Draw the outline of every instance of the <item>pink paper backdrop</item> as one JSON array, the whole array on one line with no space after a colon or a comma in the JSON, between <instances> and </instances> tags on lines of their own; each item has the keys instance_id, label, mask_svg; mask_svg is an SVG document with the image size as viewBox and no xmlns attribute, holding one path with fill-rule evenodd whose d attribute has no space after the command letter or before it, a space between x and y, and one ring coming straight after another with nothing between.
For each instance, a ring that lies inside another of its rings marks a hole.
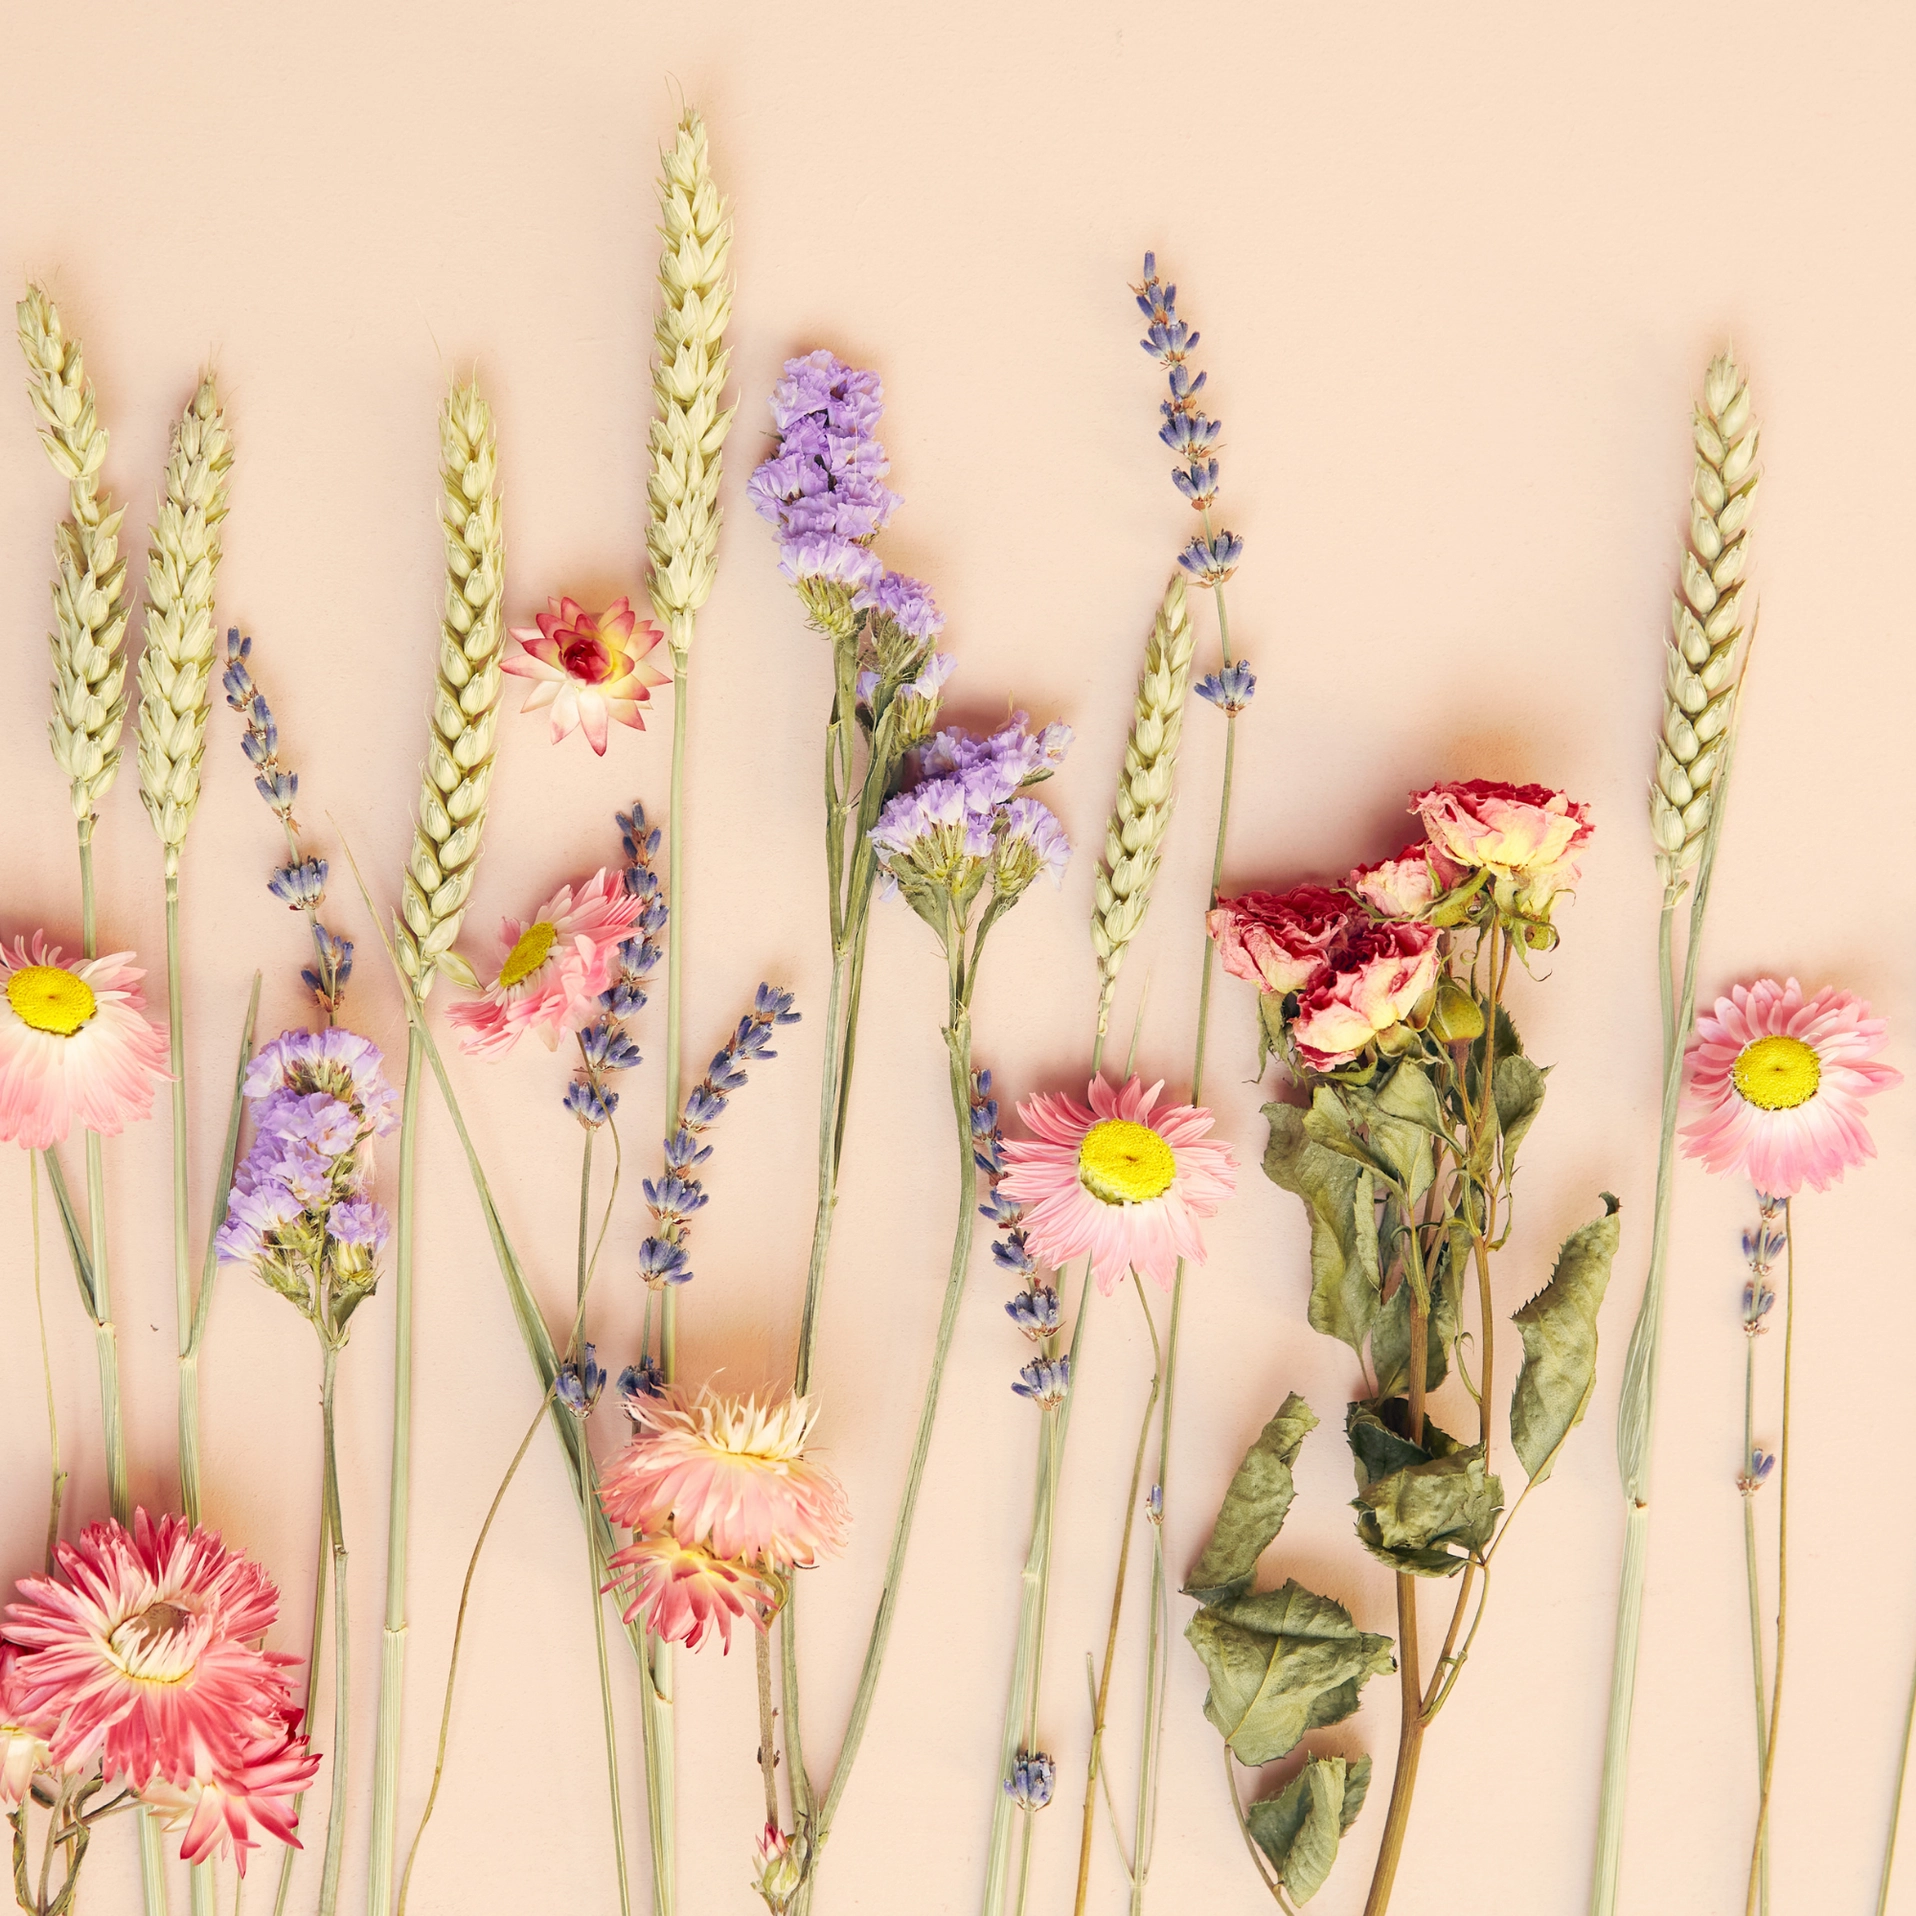
<instances>
[{"instance_id":1,"label":"pink paper backdrop","mask_svg":"<svg viewBox=\"0 0 1916 1916\"><path fill-rule=\"evenodd\" d=\"M787 353L824 344L878 368L906 502L887 556L936 583L962 671L955 702L987 717L1013 701L1078 728L1066 772L1049 789L1081 849L1062 895L1034 895L994 939L976 1016L980 1060L1012 1091L1069 1084L1085 1067L1093 969L1084 929L1137 660L1172 555L1191 527L1155 439L1156 374L1128 300L1141 250L1157 248L1204 337L1225 424L1226 521L1247 539L1234 616L1262 690L1243 727L1228 877L1291 878L1395 849L1414 784L1472 774L1549 779L1592 801L1599 828L1561 950L1521 989L1531 1051L1557 1069L1527 1154L1499 1303L1514 1308L1602 1187L1623 1197L1624 1247L1588 1423L1499 1559L1491 1613L1458 1693L1431 1737L1398 1901L1402 1913L1581 1909L1592 1843L1621 1514L1611 1459L1616 1379L1642 1273L1654 1165L1656 900L1643 794L1688 483L1687 416L1706 358L1729 338L1765 428L1753 571L1763 591L1738 783L1704 969L1706 991L1760 968L1850 984L1888 1014L1908 1068L1912 26L1903 8L819 6L12 9L0 64L0 251L16 281L44 274L84 340L137 567L170 421L209 355L237 437L220 616L256 633L304 817L342 870L348 841L389 899L408 837L435 639L435 405L475 364L499 423L513 619L551 590L591 601L640 585L654 260L652 170L682 89L709 117L714 158L738 211L732 364L740 410L690 736L688 1059L700 1059L761 975L822 1010L817 757L827 669L743 503L770 382ZM1899 1357L1915 1335L1901 1212L1916 1106L1906 1091L1877 1110L1881 1164L1801 1211L1795 1619L1774 1866L1780 1908L1866 1906L1880 1846L1916 1625L1916 1538L1903 1520ZM1020 1345L980 1247L890 1666L825 1868L821 1910L975 1907L1027 1520L1034 1417L1006 1388ZM1626 1903L1639 1912L1740 1910L1754 1783L1738 1496L1744 1193L1686 1172L1678 1195ZM823 1438L860 1515L855 1550L807 1583L808 1741L836 1742L874 1595L949 1244L939 964L921 926L880 912L822 1352ZM542 1438L502 1513L481 1571L440 1814L422 1855L414 1911L615 1908L581 1542L556 1453ZM1247 1165L1193 1293L1167 1542L1175 1570L1199 1545L1241 1450L1285 1392L1302 1391L1327 1428L1307 1446L1279 1563L1391 1630L1387 1576L1353 1546L1337 1430L1354 1377L1304 1322L1305 1242L1296 1204L1256 1166L1249 994L1220 993L1213 1056L1220 1119ZM529 1413L531 1380L443 1109L428 1091L421 1168L411 1681L401 1837L420 1808L464 1559ZM786 1373L810 1222L820 1018L813 1016L724 1122L685 1309L693 1374L774 1383ZM271 1565L287 1598L281 1644L304 1644L318 1483L316 1352L284 1304L241 1278L223 1283L205 1360L210 1518ZM63 783L44 750L46 586L61 494L12 375L0 439L0 927L73 939L78 899ZM301 1019L298 927L265 892L277 851L217 710L186 854L195 1206L206 1207L249 972L265 970L263 1029ZM1133 1311L1093 1324L1059 1530L1044 1734L1061 1759L1062 1803L1039 1825L1033 1907L1064 1907L1087 1736L1083 1657L1100 1641L1147 1349ZM504 720L469 942L611 851L610 813L635 795L662 807L670 721L619 735L604 761ZM172 1328L163 1121L108 1147L113 1261L138 1493L163 1502L172 1482ZM686 1909L748 1912L747 1850L760 1814L749 1654L683 1659L681 1835ZM537 1047L457 1072L491 1174L553 1313L571 1293L576 1135ZM356 1647L348 1907L364 1889L391 1393L389 1299L364 1310L342 1370L344 1500ZM1119 1024L1148 992L1142 1068L1187 1075L1221 725L1198 709L1152 926L1125 976ZM1175 1641L1153 1907L1262 1903L1222 1797L1201 1673ZM0 1573L34 1566L44 1520L43 1427L22 1158L0 1163ZM73 1469L70 1524L104 1508L92 1359L50 1215L42 1219L61 1428ZM162 952L156 850L129 773L99 829L103 939ZM664 1093L653 1071L627 1094L627 1182L593 1329L616 1363L636 1339L642 1292L628 1274ZM1322 1740L1378 1760L1374 1802L1318 1908L1354 1912L1381 1824L1397 1693ZM356 906L339 911L361 943L352 1020L403 1049L402 1019ZM89 1907L132 1908L129 1837L103 1834L88 1865ZM617 1663L635 1869L643 1876L636 1686ZM1112 1757L1129 1801L1139 1701L1136 1644L1122 1667ZM1123 1906L1119 1868L1101 1831L1092 1902Z\"/></svg>"}]
</instances>

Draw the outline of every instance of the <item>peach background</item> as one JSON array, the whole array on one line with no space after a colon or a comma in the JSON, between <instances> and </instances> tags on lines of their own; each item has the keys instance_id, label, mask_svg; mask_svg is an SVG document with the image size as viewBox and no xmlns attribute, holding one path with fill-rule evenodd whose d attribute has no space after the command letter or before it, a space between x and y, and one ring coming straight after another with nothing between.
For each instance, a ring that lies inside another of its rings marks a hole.
<instances>
[{"instance_id":1,"label":"peach background","mask_svg":"<svg viewBox=\"0 0 1916 1916\"><path fill-rule=\"evenodd\" d=\"M935 583L961 661L956 706L988 717L1011 699L1078 729L1066 772L1049 788L1081 848L1061 897L1034 894L997 938L977 1003L979 1058L1012 1090L1069 1084L1084 1071L1092 868L1153 601L1190 522L1153 435L1159 374L1139 352L1125 283L1154 244L1201 330L1216 408L1226 423L1224 516L1246 538L1238 632L1262 675L1244 727L1229 874L1235 881L1339 871L1404 833L1401 794L1472 774L1546 778L1593 802L1600 831L1548 977L1520 999L1531 1049L1556 1062L1501 1283L1515 1307L1564 1233L1613 1187L1625 1203L1598 1397L1545 1494L1500 1559L1492 1612L1453 1704L1432 1733L1399 1909L1582 1908L1610 1657L1620 1515L1612 1457L1613 1394L1641 1280L1654 1156L1656 888L1641 817L1690 461L1685 423L1708 355L1731 336L1751 369L1768 476L1753 571L1764 593L1739 788L1727 832L1706 990L1759 968L1866 993L1891 1020L1907 1068L1911 886L1881 847L1908 818L1904 546L1916 495L1907 346L1915 286L1906 9L826 5L8 9L0 259L46 277L84 341L137 561L170 421L209 354L238 440L220 614L254 632L315 845L391 893L409 830L439 591L434 411L448 377L476 365L497 410L511 561L509 609L523 623L549 590L593 601L639 584L653 264L653 157L680 92L701 102L724 186L736 198L734 385L740 404L718 589L700 622L685 995L688 1060L700 1059L761 975L821 1011L825 972L816 766L827 658L776 573L768 533L743 508L779 360L825 343L882 371L905 503L885 551ZM1796 1625L1779 1765L1778 1907L1867 1906L1916 1628L1916 1540L1899 1503L1899 1355L1915 1336L1900 1202L1916 1107L1894 1094L1874 1118L1883 1161L1802 1209ZM1027 1520L1034 1418L1005 1388L1022 1352L981 1245L873 1730L824 1869L822 1910L974 1907ZM1741 1191L1686 1172L1678 1196L1626 1904L1636 1912L1739 1909L1754 1794L1737 1471ZM857 1542L807 1584L808 1741L827 1752L843 1723L936 1311L950 1227L939 964L922 928L882 907L825 1328L823 1437L860 1513ZM446 1791L414 1885L416 1911L615 1907L578 1523L541 1439L506 1505L476 1590ZM1187 1564L1249 1438L1288 1388L1304 1391L1328 1427L1305 1450L1283 1567L1391 1629L1387 1577L1350 1540L1348 1460L1335 1432L1354 1376L1343 1349L1303 1325L1304 1233L1296 1204L1257 1173L1249 995L1227 983L1218 1000L1213 1082L1222 1129L1247 1161L1198 1283L1183 1381L1168 1543ZM422 1149L412 1661L401 1834L422 1805L455 1599L471 1540L532 1403L527 1369L450 1129L429 1088ZM688 1370L741 1388L784 1375L796 1324L810 1206L820 1022L815 1016L735 1104L714 1159L686 1303ZM196 1227L210 1184L246 979L266 971L263 1030L305 1018L296 929L262 881L277 855L230 717L215 712L201 812L185 860ZM0 930L78 931L66 793L43 751L47 556L60 490L13 375L0 439ZM205 1362L213 1521L276 1569L287 1595L282 1643L304 1643L317 1482L316 1352L305 1329L265 1291L229 1277ZM1101 1638L1131 1432L1147 1370L1135 1314L1105 1311L1089 1340L1059 1537L1045 1729L1065 1800L1040 1824L1033 1908L1058 1909L1074 1863L1085 1744L1081 1657ZM635 794L662 808L670 724L618 735L605 761L505 720L469 948L494 920L611 856L610 814ZM555 1318L570 1295L576 1135L557 1103L564 1071L536 1048L458 1072L485 1162ZM749 1911L746 1852L758 1817L749 1656L685 1660L681 1840L687 1910ZM163 1122L109 1147L114 1278L140 1496L163 1500L173 1469ZM365 1865L381 1593L391 1308L362 1312L341 1378L356 1643L349 1907ZM1141 1065L1180 1082L1187 1071L1221 725L1196 709L1158 909L1123 983L1125 1029L1148 986ZM1251 1910L1263 1904L1221 1798L1201 1673L1175 1642L1154 1904ZM32 1568L43 1522L43 1428L20 1161L0 1180L0 1572ZM103 1507L92 1360L51 1223L44 1234L72 1526ZM159 865L128 770L99 827L104 937L159 964ZM593 1328L616 1367L636 1338L643 1173L664 1093L646 1072L627 1096L628 1178ZM1373 1752L1381 1773L1349 1852L1317 1908L1355 1911L1381 1825L1395 1689L1322 1745ZM403 1022L355 900L335 916L361 941L351 1020L386 1046ZM132 1843L103 1836L88 1867L91 1908L133 1908ZM1123 1664L1112 1762L1121 1797L1133 1776L1138 1660ZM635 1688L618 1666L635 1868L643 1878ZM1122 1906L1109 1839L1100 1833L1094 1902ZM1761 1348L1774 1431L1779 1338Z\"/></svg>"}]
</instances>

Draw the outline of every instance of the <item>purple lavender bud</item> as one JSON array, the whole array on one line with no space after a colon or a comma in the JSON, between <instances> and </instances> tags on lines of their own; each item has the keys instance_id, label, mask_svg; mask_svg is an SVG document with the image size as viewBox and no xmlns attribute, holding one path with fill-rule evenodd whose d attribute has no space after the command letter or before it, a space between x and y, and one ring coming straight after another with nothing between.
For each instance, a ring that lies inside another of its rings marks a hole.
<instances>
[{"instance_id":1,"label":"purple lavender bud","mask_svg":"<svg viewBox=\"0 0 1916 1916\"><path fill-rule=\"evenodd\" d=\"M1060 1324L1060 1309L1055 1291L1045 1286L1036 1286L1014 1296L1006 1305L1006 1312L1018 1329L1028 1337L1036 1340L1056 1334Z\"/></svg>"},{"instance_id":2,"label":"purple lavender bud","mask_svg":"<svg viewBox=\"0 0 1916 1916\"><path fill-rule=\"evenodd\" d=\"M1181 409L1166 401L1162 407L1166 420L1159 433L1160 440L1176 454L1194 462L1210 452L1215 445L1221 432L1221 424L1198 411Z\"/></svg>"},{"instance_id":3,"label":"purple lavender bud","mask_svg":"<svg viewBox=\"0 0 1916 1916\"><path fill-rule=\"evenodd\" d=\"M598 1363L594 1343L586 1342L581 1359L567 1359L559 1367L553 1386L555 1396L574 1415L583 1419L595 1408L606 1382L606 1373Z\"/></svg>"},{"instance_id":4,"label":"purple lavender bud","mask_svg":"<svg viewBox=\"0 0 1916 1916\"><path fill-rule=\"evenodd\" d=\"M1247 661L1240 660L1199 681L1193 689L1197 695L1232 717L1241 714L1250 703L1256 688L1256 678Z\"/></svg>"},{"instance_id":5,"label":"purple lavender bud","mask_svg":"<svg viewBox=\"0 0 1916 1916\"><path fill-rule=\"evenodd\" d=\"M1212 539L1196 538L1179 555L1178 563L1195 576L1200 584L1212 587L1222 584L1232 576L1243 551L1243 541L1228 531L1220 531Z\"/></svg>"},{"instance_id":6,"label":"purple lavender bud","mask_svg":"<svg viewBox=\"0 0 1916 1916\"><path fill-rule=\"evenodd\" d=\"M683 1249L655 1235L647 1237L640 1246L638 1258L639 1275L646 1284L655 1288L689 1282L694 1277Z\"/></svg>"},{"instance_id":7,"label":"purple lavender bud","mask_svg":"<svg viewBox=\"0 0 1916 1916\"><path fill-rule=\"evenodd\" d=\"M1029 1277L1038 1267L1028 1251L1026 1234L1021 1230L1013 1229L992 1244L993 1259L1000 1267L1020 1276Z\"/></svg>"},{"instance_id":8,"label":"purple lavender bud","mask_svg":"<svg viewBox=\"0 0 1916 1916\"><path fill-rule=\"evenodd\" d=\"M328 872L327 862L323 858L310 857L277 869L268 881L268 890L294 910L313 909L323 902Z\"/></svg>"},{"instance_id":9,"label":"purple lavender bud","mask_svg":"<svg viewBox=\"0 0 1916 1916\"><path fill-rule=\"evenodd\" d=\"M1034 1813L1050 1804L1055 1786L1055 1762L1051 1756L1041 1751L1020 1750L1011 1772L1004 1782L1004 1789L1019 1809Z\"/></svg>"},{"instance_id":10,"label":"purple lavender bud","mask_svg":"<svg viewBox=\"0 0 1916 1916\"><path fill-rule=\"evenodd\" d=\"M634 1364L626 1366L620 1375L618 1387L627 1415L635 1422L639 1421L638 1402L643 1399L660 1397L665 1389L661 1366L648 1354Z\"/></svg>"},{"instance_id":11,"label":"purple lavender bud","mask_svg":"<svg viewBox=\"0 0 1916 1916\"><path fill-rule=\"evenodd\" d=\"M1044 1407L1052 1407L1062 1402L1069 1393L1070 1381L1070 1360L1067 1354L1054 1359L1035 1359L1023 1366L1012 1386L1015 1392Z\"/></svg>"}]
</instances>

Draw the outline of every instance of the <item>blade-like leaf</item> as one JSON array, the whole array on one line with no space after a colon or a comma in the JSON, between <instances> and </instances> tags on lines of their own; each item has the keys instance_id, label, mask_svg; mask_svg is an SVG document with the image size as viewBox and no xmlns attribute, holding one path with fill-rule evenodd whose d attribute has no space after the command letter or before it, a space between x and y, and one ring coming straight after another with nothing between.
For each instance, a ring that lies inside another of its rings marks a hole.
<instances>
[{"instance_id":1,"label":"blade-like leaf","mask_svg":"<svg viewBox=\"0 0 1916 1916\"><path fill-rule=\"evenodd\" d=\"M1512 1445L1532 1482L1547 1478L1563 1441L1583 1416L1593 1390L1598 1341L1597 1322L1619 1240L1618 1200L1605 1192L1605 1214L1571 1234L1562 1247L1549 1284L1513 1315L1526 1351L1511 1405Z\"/></svg>"},{"instance_id":2,"label":"blade-like leaf","mask_svg":"<svg viewBox=\"0 0 1916 1916\"><path fill-rule=\"evenodd\" d=\"M1354 1711L1363 1682L1394 1668L1390 1639L1358 1631L1345 1608L1290 1581L1278 1590L1238 1597L1196 1613L1185 1633L1205 1665L1210 1680L1205 1715L1225 1737L1239 1761L1253 1767L1287 1755L1311 1729L1342 1719Z\"/></svg>"},{"instance_id":3,"label":"blade-like leaf","mask_svg":"<svg viewBox=\"0 0 1916 1916\"><path fill-rule=\"evenodd\" d=\"M1358 1536L1368 1550L1397 1569L1424 1576L1451 1576L1489 1543L1504 1501L1501 1482L1487 1471L1483 1446L1477 1445L1404 1468L1364 1486L1354 1504L1359 1511Z\"/></svg>"},{"instance_id":4,"label":"blade-like leaf","mask_svg":"<svg viewBox=\"0 0 1916 1916\"><path fill-rule=\"evenodd\" d=\"M1184 1593L1208 1604L1238 1593L1250 1585L1260 1555L1280 1531L1294 1495L1292 1468L1304 1439L1320 1422L1301 1397L1290 1393L1251 1446L1228 1487L1212 1536L1184 1586Z\"/></svg>"},{"instance_id":5,"label":"blade-like leaf","mask_svg":"<svg viewBox=\"0 0 1916 1916\"><path fill-rule=\"evenodd\" d=\"M1280 1881L1298 1904L1308 1901L1323 1887L1335 1862L1340 1837L1351 1826L1368 1790L1370 1758L1361 1756L1347 1763L1344 1758L1313 1757L1278 1796L1252 1804L1246 1816L1253 1839L1270 1861Z\"/></svg>"},{"instance_id":6,"label":"blade-like leaf","mask_svg":"<svg viewBox=\"0 0 1916 1916\"><path fill-rule=\"evenodd\" d=\"M1379 1284L1372 1176L1355 1162L1315 1142L1305 1131L1305 1114L1288 1105L1273 1103L1263 1108L1270 1132L1263 1168L1271 1181L1301 1197L1310 1222L1312 1287L1307 1319L1315 1330L1339 1339L1360 1353L1377 1311Z\"/></svg>"}]
</instances>

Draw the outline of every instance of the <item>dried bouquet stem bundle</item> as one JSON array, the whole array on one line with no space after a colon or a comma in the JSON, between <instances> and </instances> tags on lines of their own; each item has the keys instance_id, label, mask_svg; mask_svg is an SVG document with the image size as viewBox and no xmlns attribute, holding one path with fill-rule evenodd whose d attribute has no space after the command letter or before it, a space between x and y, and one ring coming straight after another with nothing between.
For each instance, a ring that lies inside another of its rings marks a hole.
<instances>
[{"instance_id":1,"label":"dried bouquet stem bundle","mask_svg":"<svg viewBox=\"0 0 1916 1916\"><path fill-rule=\"evenodd\" d=\"M1727 353L1711 361L1692 423L1695 450L1690 529L1672 607L1672 640L1667 655L1665 708L1649 805L1653 846L1665 887L1658 938L1663 1070L1660 1147L1648 1275L1628 1352L1618 1415L1617 1454L1626 1514L1625 1549L1619 1590L1612 1687L1590 1905L1591 1916L1611 1916L1616 1908L1623 1839L1624 1802L1647 1563L1650 1467L1683 1049L1694 1016L1697 964L1729 774L1742 671L1736 655L1743 636L1749 518L1760 478L1755 465L1758 442L1745 376ZM1674 956L1674 922L1684 890L1691 891L1688 936L1680 977Z\"/></svg>"},{"instance_id":2,"label":"dried bouquet stem bundle","mask_svg":"<svg viewBox=\"0 0 1916 1916\"><path fill-rule=\"evenodd\" d=\"M1140 678L1133 721L1107 833L1105 859L1098 873L1091 936L1101 975L1096 1032L1103 1039L1125 952L1144 921L1176 798L1174 779L1196 639L1188 617L1183 577L1173 575L1157 613Z\"/></svg>"},{"instance_id":3,"label":"dried bouquet stem bundle","mask_svg":"<svg viewBox=\"0 0 1916 1916\"><path fill-rule=\"evenodd\" d=\"M452 951L469 900L486 816L502 677L504 552L494 427L491 410L474 381L452 389L441 409L441 515L447 570L437 676L415 833L394 930L394 956L412 994L422 1002L441 968L471 985L478 981ZM413 1201L419 1085L425 1057L419 1016L410 1017L401 1132L395 1263L395 1388L385 1612L367 1908L370 1916L385 1916L392 1904L397 1790L405 1654L411 1421Z\"/></svg>"}]
</instances>

